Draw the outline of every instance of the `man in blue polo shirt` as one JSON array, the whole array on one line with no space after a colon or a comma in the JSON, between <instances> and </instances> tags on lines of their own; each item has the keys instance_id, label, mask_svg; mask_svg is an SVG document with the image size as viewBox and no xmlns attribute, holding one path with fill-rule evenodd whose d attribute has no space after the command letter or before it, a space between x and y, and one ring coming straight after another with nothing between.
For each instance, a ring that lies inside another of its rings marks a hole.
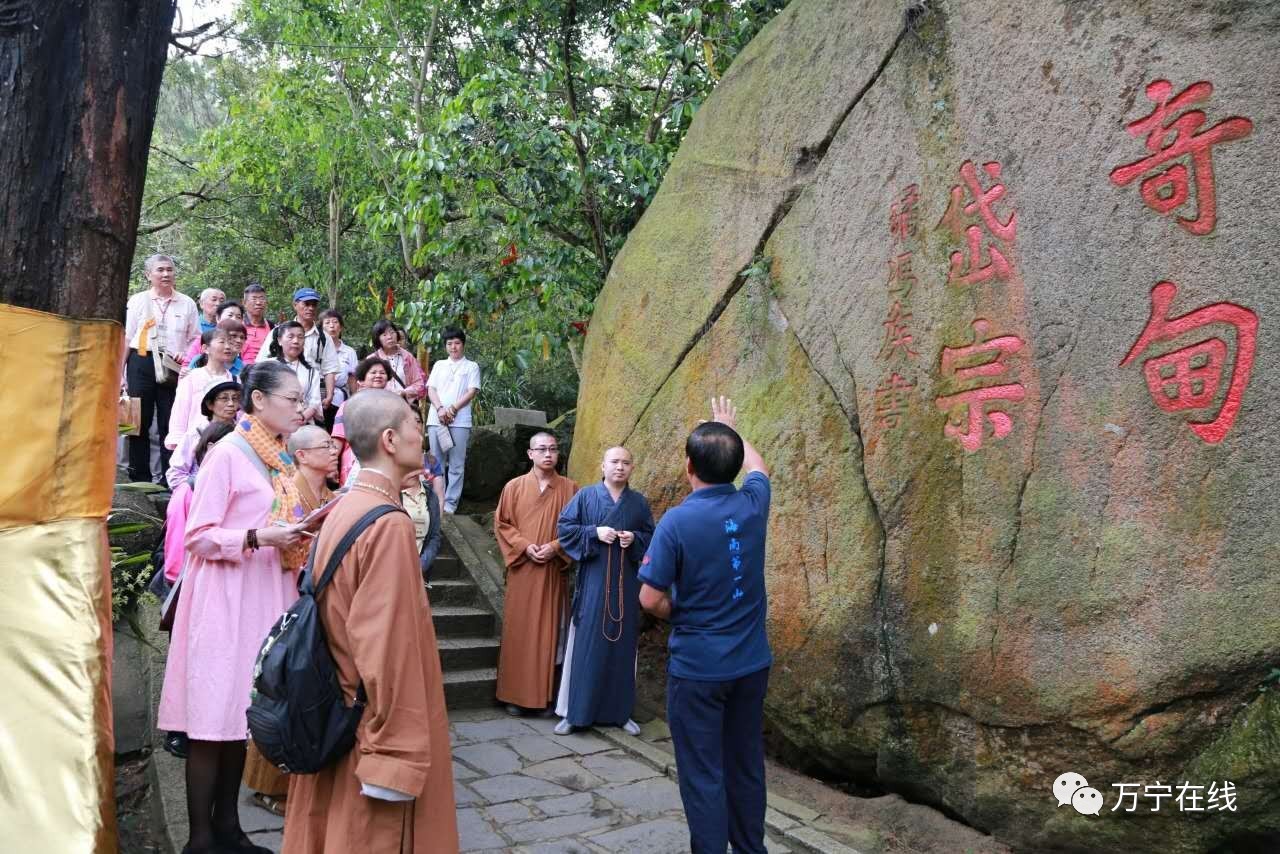
<instances>
[{"instance_id":1,"label":"man in blue polo shirt","mask_svg":"<svg viewBox=\"0 0 1280 854\"><path fill-rule=\"evenodd\" d=\"M770 495L768 473L760 454L735 431L736 412L731 400L712 399L712 421L700 424L686 440L686 475L693 493L661 518L640 569L640 604L649 612L672 623L669 650L667 712L676 754L680 791L690 832L692 854L723 854L731 842L734 854L764 854L764 817L766 801L763 738L763 705L772 657L766 632L765 547ZM747 475L740 490L732 484L745 464Z\"/></svg>"}]
</instances>

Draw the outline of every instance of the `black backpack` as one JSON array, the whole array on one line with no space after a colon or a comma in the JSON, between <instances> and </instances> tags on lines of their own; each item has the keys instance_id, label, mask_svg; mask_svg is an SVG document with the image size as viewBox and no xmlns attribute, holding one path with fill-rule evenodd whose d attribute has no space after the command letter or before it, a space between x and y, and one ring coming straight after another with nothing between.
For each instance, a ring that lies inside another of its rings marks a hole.
<instances>
[{"instance_id":1,"label":"black backpack","mask_svg":"<svg viewBox=\"0 0 1280 854\"><path fill-rule=\"evenodd\" d=\"M315 549L314 543L299 585L300 597L272 628L261 649L256 662L247 716L250 733L258 750L269 761L286 773L316 773L341 758L354 747L355 736L367 699L363 683L359 684L353 706L347 708L318 611L318 598L329 583L342 560L360 534L384 514L405 511L384 503L368 511L339 541L317 585L313 588Z\"/></svg>"}]
</instances>

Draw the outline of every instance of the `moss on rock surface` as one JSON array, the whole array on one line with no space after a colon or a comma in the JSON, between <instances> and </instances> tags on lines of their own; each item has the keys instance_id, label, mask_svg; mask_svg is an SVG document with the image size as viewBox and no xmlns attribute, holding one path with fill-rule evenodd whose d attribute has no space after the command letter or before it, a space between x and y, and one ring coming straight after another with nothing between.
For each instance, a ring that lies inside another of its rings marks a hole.
<instances>
[{"instance_id":1,"label":"moss on rock surface","mask_svg":"<svg viewBox=\"0 0 1280 854\"><path fill-rule=\"evenodd\" d=\"M624 441L637 456L636 484L660 512L684 497L682 441L715 393L736 398L742 426L775 470L767 572L775 663L766 714L788 753L827 773L876 784L937 805L1026 850L1190 852L1280 840L1280 770L1275 692L1258 690L1280 655L1280 548L1277 344L1280 196L1273 159L1280 103L1262 82L1280 77L1280 7L1267 3L1125 4L942 2L904 16L902 4L795 0L741 55L696 118L663 186L611 269L587 342L570 474L589 482L605 447ZM1213 147L1216 227L1200 236L1177 223L1200 215L1193 181L1187 203L1164 216L1144 202L1139 181L1117 187L1109 173L1151 153L1125 126L1151 112L1146 85L1167 78L1176 93L1201 80L1213 83L1202 131L1234 116L1251 120L1251 134ZM1221 321L1156 344L1130 365L1119 366L1147 323L1156 283L1178 284L1169 317L1228 302L1260 317L1254 366L1232 429L1212 445L1189 428L1221 410L1242 340ZM1214 338L1225 344L1221 383L1206 407L1171 411L1149 392L1142 361ZM1159 813L1112 811L1118 783L1223 785L1236 784L1236 811L1190 814L1165 801ZM964 406L938 407L937 398L995 384L1016 384L1019 393L984 405L1008 416L1006 432L984 416L981 446L970 452L943 425L963 432ZM1083 817L1051 797L1053 779L1068 769L1084 775L1107 799L1101 817ZM1008 271L964 286L948 279L955 252L964 271L988 262L997 248ZM964 162L993 197L996 235L964 188ZM890 212L915 186L914 228L890 232ZM962 355L956 348L1003 336L1006 344ZM894 373L902 380L893 419L885 406ZM967 245L967 225L979 227L978 258Z\"/></svg>"}]
</instances>

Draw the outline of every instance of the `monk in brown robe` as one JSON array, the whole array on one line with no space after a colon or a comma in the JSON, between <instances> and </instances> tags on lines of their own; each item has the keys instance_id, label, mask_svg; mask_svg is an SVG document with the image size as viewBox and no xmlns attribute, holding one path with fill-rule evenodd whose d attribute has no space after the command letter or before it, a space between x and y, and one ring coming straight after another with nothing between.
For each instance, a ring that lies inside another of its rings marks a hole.
<instances>
[{"instance_id":1,"label":"monk in brown robe","mask_svg":"<svg viewBox=\"0 0 1280 854\"><path fill-rule=\"evenodd\" d=\"M296 480L305 511L309 513L333 498L326 481L337 478L338 454L338 445L323 428L315 425L305 425L289 437L287 449L293 457L297 473Z\"/></svg>"},{"instance_id":2,"label":"monk in brown robe","mask_svg":"<svg viewBox=\"0 0 1280 854\"><path fill-rule=\"evenodd\" d=\"M394 512L381 517L357 539L319 599L319 613L347 701L353 703L358 683L363 682L368 697L353 750L333 765L313 775L291 775L283 844L283 854L453 854L459 850L448 726L438 649L415 546L413 522L406 513ZM399 504L399 483L422 465L422 432L416 416L400 396L383 390L367 390L349 400L344 411L347 438L362 467L350 491L327 517L317 542L315 566L323 567L336 544L361 516L378 504Z\"/></svg>"},{"instance_id":3,"label":"monk in brown robe","mask_svg":"<svg viewBox=\"0 0 1280 854\"><path fill-rule=\"evenodd\" d=\"M542 431L531 438L528 454L534 465L530 472L507 483L502 492L494 519L495 536L502 551L507 570L502 637L497 675L496 696L513 716L526 709L544 711L555 698L555 672L558 658L562 661L568 604L565 572L571 562L558 543L556 531L559 514L578 489L575 483L557 473L558 447L556 436Z\"/></svg>"}]
</instances>

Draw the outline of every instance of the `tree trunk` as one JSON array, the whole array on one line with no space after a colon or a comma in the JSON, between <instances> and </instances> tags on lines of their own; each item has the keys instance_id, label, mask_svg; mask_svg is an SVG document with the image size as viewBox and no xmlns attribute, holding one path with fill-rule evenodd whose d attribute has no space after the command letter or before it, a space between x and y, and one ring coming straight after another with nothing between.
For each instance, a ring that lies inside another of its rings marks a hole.
<instances>
[{"instance_id":1,"label":"tree trunk","mask_svg":"<svg viewBox=\"0 0 1280 854\"><path fill-rule=\"evenodd\" d=\"M0 0L0 163L0 302L71 316L123 319L152 131L174 9L174 0Z\"/></svg>"},{"instance_id":2,"label":"tree trunk","mask_svg":"<svg viewBox=\"0 0 1280 854\"><path fill-rule=\"evenodd\" d=\"M338 308L338 302L340 275L341 201L336 166L331 173L331 186L328 203L329 223L328 235L329 247L329 283L327 296L329 308Z\"/></svg>"},{"instance_id":3,"label":"tree trunk","mask_svg":"<svg viewBox=\"0 0 1280 854\"><path fill-rule=\"evenodd\" d=\"M0 387L22 424L6 447L16 469L0 482L0 549L4 554L4 606L0 613L0 680L10 695L0 705L0 732L15 734L5 753L6 796L0 798L1 849L116 854L117 842L114 798L111 562L106 528L113 494L121 332L151 136L175 0L0 0L0 341L8 348L0 364Z\"/></svg>"}]
</instances>

